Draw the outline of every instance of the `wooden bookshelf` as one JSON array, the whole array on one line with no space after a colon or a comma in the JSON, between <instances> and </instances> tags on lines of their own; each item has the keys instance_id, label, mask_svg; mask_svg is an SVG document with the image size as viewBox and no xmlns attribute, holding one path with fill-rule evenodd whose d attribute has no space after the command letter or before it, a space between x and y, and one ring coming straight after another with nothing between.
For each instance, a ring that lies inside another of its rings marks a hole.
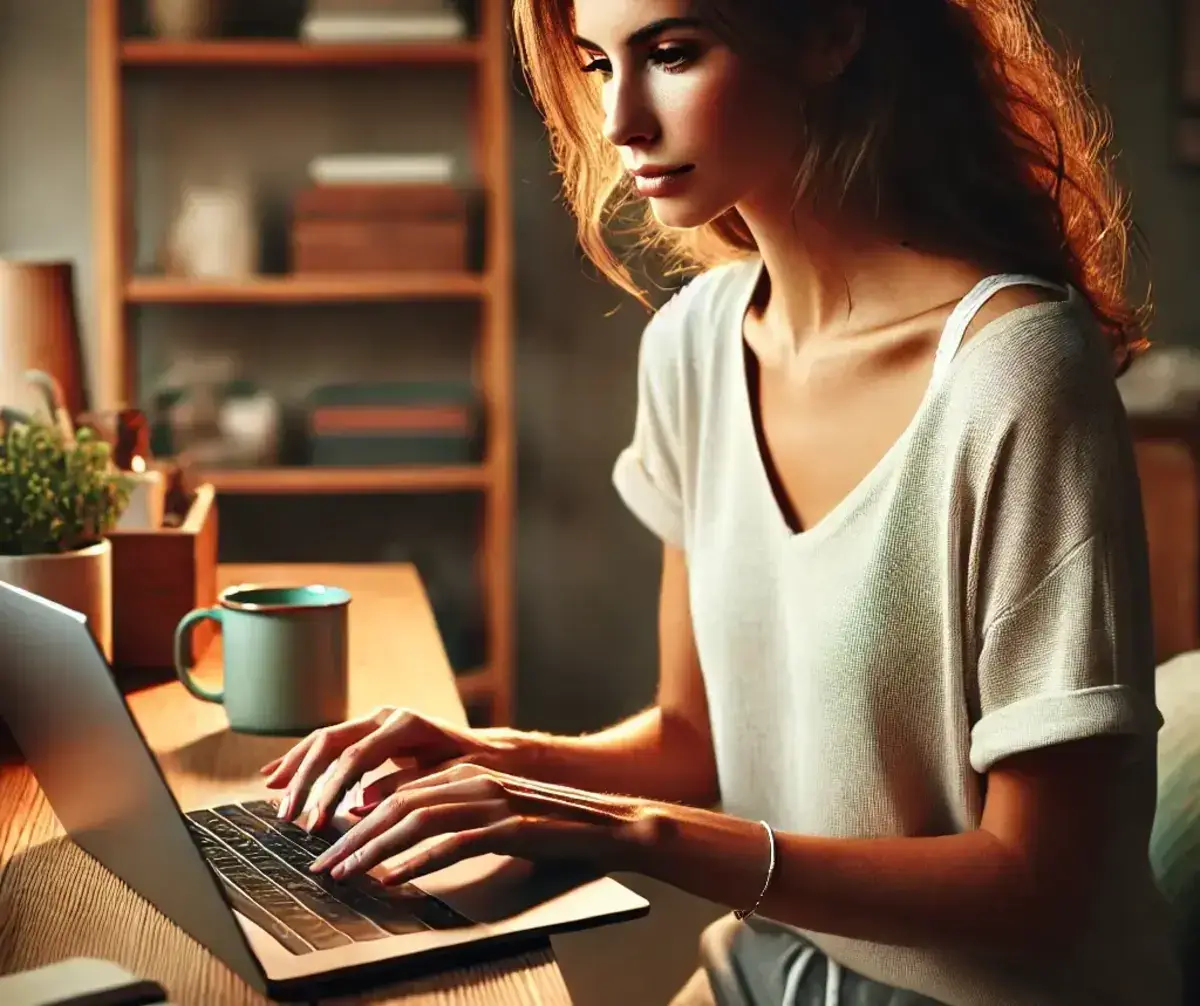
<instances>
[{"instance_id":1,"label":"wooden bookshelf","mask_svg":"<svg viewBox=\"0 0 1200 1006\"><path fill-rule=\"evenodd\" d=\"M485 498L484 515L477 558L486 613L487 653L483 669L458 676L464 700L488 705L491 723L508 724L512 721L513 673L513 547L512 248L509 92L511 88L507 0L478 0L475 36L464 41L384 44L314 44L294 39L219 39L186 42L122 37L120 0L89 0L89 111L97 332L97 408L139 404L134 330L135 310L146 305L205 306L227 304L277 306L372 301L473 301L479 304L480 329L473 362L486 417L485 457L479 465L419 468L341 468L297 467L205 471L220 494L324 494L478 492ZM127 80L136 74L139 88L153 87L154 74L285 70L289 71L383 68L463 68L473 82L470 134L479 186L485 198L484 272L476 274L417 273L345 276L260 275L244 281L208 281L130 274L133 167L125 163Z\"/></svg>"},{"instance_id":2,"label":"wooden bookshelf","mask_svg":"<svg viewBox=\"0 0 1200 1006\"><path fill-rule=\"evenodd\" d=\"M252 468L202 469L197 475L221 493L258 494L266 495L411 492L427 493L488 490L492 472L483 464L439 467L324 467L308 466Z\"/></svg>"},{"instance_id":3,"label":"wooden bookshelf","mask_svg":"<svg viewBox=\"0 0 1200 1006\"><path fill-rule=\"evenodd\" d=\"M253 40L174 41L132 40L123 42L120 47L120 60L127 67L170 67L317 68L421 65L446 66L479 64L485 60L486 48L478 41L378 44L316 44L290 40Z\"/></svg>"},{"instance_id":4,"label":"wooden bookshelf","mask_svg":"<svg viewBox=\"0 0 1200 1006\"><path fill-rule=\"evenodd\" d=\"M484 297L488 288L487 277L481 274L463 273L406 273L402 274L354 275L257 276L246 280L216 281L154 276L132 277L125 286L125 300L132 304L174 304L265 303L288 304L375 300L470 300Z\"/></svg>"}]
</instances>

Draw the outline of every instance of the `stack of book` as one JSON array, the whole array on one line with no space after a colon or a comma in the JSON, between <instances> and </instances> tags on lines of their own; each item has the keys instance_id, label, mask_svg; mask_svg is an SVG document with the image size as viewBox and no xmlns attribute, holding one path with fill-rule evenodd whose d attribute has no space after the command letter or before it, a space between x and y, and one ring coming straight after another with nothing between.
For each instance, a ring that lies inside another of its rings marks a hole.
<instances>
[{"instance_id":1,"label":"stack of book","mask_svg":"<svg viewBox=\"0 0 1200 1006\"><path fill-rule=\"evenodd\" d=\"M452 161L438 156L372 155L349 155L318 158L310 168L313 183L294 194L291 244L293 272L304 274L421 271L465 271L468 267L468 218L470 193L454 183Z\"/></svg>"},{"instance_id":2,"label":"stack of book","mask_svg":"<svg viewBox=\"0 0 1200 1006\"><path fill-rule=\"evenodd\" d=\"M429 465L470 463L478 458L481 433L480 409L476 389L468 382L409 381L327 385L313 390L306 402L311 464L322 466Z\"/></svg>"},{"instance_id":3,"label":"stack of book","mask_svg":"<svg viewBox=\"0 0 1200 1006\"><path fill-rule=\"evenodd\" d=\"M448 41L463 38L469 30L466 21L460 12L444 0L312 0L309 11L301 23L301 37L306 41L317 43L364 43Z\"/></svg>"}]
</instances>

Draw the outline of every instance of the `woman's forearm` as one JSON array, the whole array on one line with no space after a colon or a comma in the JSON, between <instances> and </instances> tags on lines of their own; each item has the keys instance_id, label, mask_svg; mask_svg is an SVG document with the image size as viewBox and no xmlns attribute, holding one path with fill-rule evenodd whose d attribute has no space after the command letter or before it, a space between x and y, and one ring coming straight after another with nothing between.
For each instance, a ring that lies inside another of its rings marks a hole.
<instances>
[{"instance_id":1,"label":"woman's forearm","mask_svg":"<svg viewBox=\"0 0 1200 1006\"><path fill-rule=\"evenodd\" d=\"M683 719L654 706L598 733L575 737L508 731L495 734L512 747L506 770L524 777L589 791L620 794L653 800L697 806L713 806L718 800L716 772L709 740ZM492 732L483 729L485 738Z\"/></svg>"},{"instance_id":2,"label":"woman's forearm","mask_svg":"<svg viewBox=\"0 0 1200 1006\"><path fill-rule=\"evenodd\" d=\"M1030 871L989 832L978 830L950 836L919 838L831 839L776 833L776 870L757 914L804 929L885 944L1025 953L1071 937L1079 906L1030 881ZM639 840L638 871L704 898L735 908L750 909L762 889L768 862L767 836L761 824L703 810L668 808L658 812Z\"/></svg>"}]
</instances>

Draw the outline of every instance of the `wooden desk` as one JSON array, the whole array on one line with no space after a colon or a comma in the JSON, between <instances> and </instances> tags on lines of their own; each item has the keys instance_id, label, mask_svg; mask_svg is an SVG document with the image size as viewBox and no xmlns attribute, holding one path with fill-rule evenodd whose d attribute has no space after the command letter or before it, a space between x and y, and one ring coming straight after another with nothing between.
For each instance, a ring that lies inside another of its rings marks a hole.
<instances>
[{"instance_id":1,"label":"wooden desk","mask_svg":"<svg viewBox=\"0 0 1200 1006\"><path fill-rule=\"evenodd\" d=\"M105 957L165 986L178 1006L248 1006L267 1002L213 956L63 836L62 829L29 770L21 764L0 765L0 973L11 973L77 955ZM462 724L466 720L425 592L413 567L406 565L296 566L224 566L219 573L222 588L237 581L326 582L346 587L354 596L350 609L351 706L356 715L382 704L403 704ZM221 706L196 701L174 681L131 694L130 706L180 801L255 791L259 766L291 745L287 739L231 735ZM384 989L366 996L335 1001L419 1006L484 1006L536 1003L545 1006L569 1006L570 999L548 942L532 951ZM213 646L198 669L201 679L216 680L220 673L219 646Z\"/></svg>"}]
</instances>

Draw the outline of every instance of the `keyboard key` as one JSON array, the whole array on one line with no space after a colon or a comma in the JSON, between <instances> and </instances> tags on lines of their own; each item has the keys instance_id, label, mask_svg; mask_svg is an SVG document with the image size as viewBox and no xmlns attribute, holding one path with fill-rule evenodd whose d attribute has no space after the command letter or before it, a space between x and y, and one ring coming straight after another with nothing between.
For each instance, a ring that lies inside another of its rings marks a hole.
<instances>
[{"instance_id":1,"label":"keyboard key","mask_svg":"<svg viewBox=\"0 0 1200 1006\"><path fill-rule=\"evenodd\" d=\"M353 940L362 942L386 937L389 933L322 888L310 877L288 865L248 834L235 826L234 821L251 817L236 806L230 805L197 812L198 821L229 847L242 856L267 878L294 898L311 912Z\"/></svg>"},{"instance_id":2,"label":"keyboard key","mask_svg":"<svg viewBox=\"0 0 1200 1006\"><path fill-rule=\"evenodd\" d=\"M241 892L315 949L322 950L351 944L351 938L310 911L244 859L230 850L209 833L195 825L204 819L205 811L189 815L193 822L191 829L201 853L222 878L237 887Z\"/></svg>"},{"instance_id":3,"label":"keyboard key","mask_svg":"<svg viewBox=\"0 0 1200 1006\"><path fill-rule=\"evenodd\" d=\"M254 828L257 842L339 901L343 902L393 935L402 935L434 928L421 921L420 913L414 912L412 903L395 903L388 899L380 900L367 892L368 882L380 887L373 878L351 878L346 881L337 881L327 873L313 874L308 870L316 857L284 837L268 823L247 815L228 817L248 830ZM247 817L254 823L246 822Z\"/></svg>"},{"instance_id":4,"label":"keyboard key","mask_svg":"<svg viewBox=\"0 0 1200 1006\"><path fill-rule=\"evenodd\" d=\"M411 931L414 918L420 923L417 928L445 929L473 925L472 921L442 901L430 895L414 883L408 883L399 888L385 886L372 876L361 874L342 882L332 882L336 897L348 898L347 889L369 897L375 906L354 904L358 910L389 930L398 933ZM305 872L312 861L333 843L290 822L281 821L275 816L276 810L269 801L251 801L241 805L265 827L301 849L308 858L302 863L297 855L287 861ZM274 851L276 846L266 839L259 839ZM330 838L336 840L337 834L330 834Z\"/></svg>"},{"instance_id":5,"label":"keyboard key","mask_svg":"<svg viewBox=\"0 0 1200 1006\"><path fill-rule=\"evenodd\" d=\"M255 902L223 876L218 875L227 898L234 909L247 917L260 928L267 932L289 951L298 955L312 952L314 948L303 940L299 936Z\"/></svg>"}]
</instances>

